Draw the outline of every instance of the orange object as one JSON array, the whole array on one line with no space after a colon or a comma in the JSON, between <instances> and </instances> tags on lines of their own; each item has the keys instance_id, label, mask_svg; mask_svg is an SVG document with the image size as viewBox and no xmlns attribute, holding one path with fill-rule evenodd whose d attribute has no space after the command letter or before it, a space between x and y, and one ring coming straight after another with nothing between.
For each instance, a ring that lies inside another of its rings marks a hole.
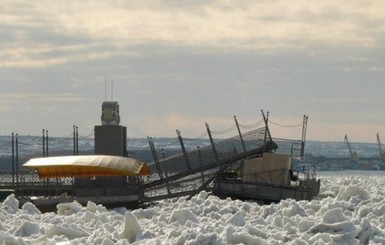
<instances>
[{"instance_id":1,"label":"orange object","mask_svg":"<svg viewBox=\"0 0 385 245\"><path fill-rule=\"evenodd\" d=\"M35 158L31 159L22 166L24 167L36 169L40 178L65 177L107 176L140 176L151 175L151 171L145 162L132 158L107 155L84 155L82 156L67 156L53 157Z\"/></svg>"}]
</instances>

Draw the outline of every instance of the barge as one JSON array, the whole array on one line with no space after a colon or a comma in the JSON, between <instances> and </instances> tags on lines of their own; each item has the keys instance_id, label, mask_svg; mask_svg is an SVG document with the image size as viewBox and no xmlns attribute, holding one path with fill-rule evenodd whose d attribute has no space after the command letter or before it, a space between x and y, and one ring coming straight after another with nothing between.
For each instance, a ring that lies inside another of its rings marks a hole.
<instances>
[{"instance_id":1,"label":"barge","mask_svg":"<svg viewBox=\"0 0 385 245\"><path fill-rule=\"evenodd\" d=\"M239 168L239 172L228 171L216 178L213 185L213 193L220 197L231 197L241 199L251 199L260 201L264 203L277 202L283 199L310 200L318 195L320 187L320 180L316 178L315 172L301 172L294 173L290 156L269 153L265 153L260 157L245 159L242 161Z\"/></svg>"}]
</instances>

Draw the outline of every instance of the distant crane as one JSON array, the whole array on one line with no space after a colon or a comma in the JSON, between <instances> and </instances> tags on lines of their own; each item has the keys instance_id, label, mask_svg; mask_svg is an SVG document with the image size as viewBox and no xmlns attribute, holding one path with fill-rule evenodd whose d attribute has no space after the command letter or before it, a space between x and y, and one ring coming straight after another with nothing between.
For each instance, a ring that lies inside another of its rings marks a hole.
<instances>
[{"instance_id":1,"label":"distant crane","mask_svg":"<svg viewBox=\"0 0 385 245\"><path fill-rule=\"evenodd\" d=\"M355 151L353 152L350 145L347 135L345 134L344 142L346 142L348 147L351 159L353 162L357 162L358 160L358 156L356 152Z\"/></svg>"},{"instance_id":2,"label":"distant crane","mask_svg":"<svg viewBox=\"0 0 385 245\"><path fill-rule=\"evenodd\" d=\"M382 150L380 139L379 133L377 133L377 139L379 150L379 157L382 161L383 160L385 159L385 154Z\"/></svg>"}]
</instances>

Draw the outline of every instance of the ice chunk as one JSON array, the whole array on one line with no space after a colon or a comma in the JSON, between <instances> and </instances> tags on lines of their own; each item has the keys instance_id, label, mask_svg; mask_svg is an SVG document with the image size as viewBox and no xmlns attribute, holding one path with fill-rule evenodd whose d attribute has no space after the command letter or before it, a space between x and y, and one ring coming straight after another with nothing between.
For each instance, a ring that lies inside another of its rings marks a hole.
<instances>
[{"instance_id":1,"label":"ice chunk","mask_svg":"<svg viewBox=\"0 0 385 245\"><path fill-rule=\"evenodd\" d=\"M244 226L245 224L244 215L244 211L239 211L237 212L231 217L226 221L226 224L231 224L235 226Z\"/></svg>"},{"instance_id":2,"label":"ice chunk","mask_svg":"<svg viewBox=\"0 0 385 245\"><path fill-rule=\"evenodd\" d=\"M282 217L278 215L274 215L272 218L272 225L278 227L282 228L283 226L283 222Z\"/></svg>"},{"instance_id":3,"label":"ice chunk","mask_svg":"<svg viewBox=\"0 0 385 245\"><path fill-rule=\"evenodd\" d=\"M192 197L191 200L194 203L200 204L204 202L205 202L206 199L208 195L206 191L201 191L199 194Z\"/></svg>"},{"instance_id":4,"label":"ice chunk","mask_svg":"<svg viewBox=\"0 0 385 245\"><path fill-rule=\"evenodd\" d=\"M87 205L86 207L87 211L94 213L96 213L97 209L97 205L93 202L89 201L88 200Z\"/></svg>"},{"instance_id":5,"label":"ice chunk","mask_svg":"<svg viewBox=\"0 0 385 245\"><path fill-rule=\"evenodd\" d=\"M111 240L108 238L104 238L104 239L101 244L102 245L114 245L115 243Z\"/></svg>"},{"instance_id":6,"label":"ice chunk","mask_svg":"<svg viewBox=\"0 0 385 245\"><path fill-rule=\"evenodd\" d=\"M268 243L266 240L259 237L255 237L250 235L250 234L243 232L235 232L234 226L229 225L225 231L227 244L236 244L255 245L268 245Z\"/></svg>"},{"instance_id":7,"label":"ice chunk","mask_svg":"<svg viewBox=\"0 0 385 245\"><path fill-rule=\"evenodd\" d=\"M37 223L33 223L29 221L24 221L18 228L14 233L15 236L20 237L27 237L32 235L33 234L39 234L39 226Z\"/></svg>"},{"instance_id":8,"label":"ice chunk","mask_svg":"<svg viewBox=\"0 0 385 245\"><path fill-rule=\"evenodd\" d=\"M328 242L330 237L334 242L339 242L344 241L348 243L346 244L353 244L355 240L356 229L353 223L348 221L343 222L330 224L323 223L316 225L310 229L307 233L312 235L311 241L312 239L313 243L315 241L319 239L317 238L322 238L323 241Z\"/></svg>"},{"instance_id":9,"label":"ice chunk","mask_svg":"<svg viewBox=\"0 0 385 245\"><path fill-rule=\"evenodd\" d=\"M183 225L189 220L196 223L198 222L198 220L194 214L189 210L184 209L180 209L173 212L170 218L170 223L175 221L182 225Z\"/></svg>"},{"instance_id":10,"label":"ice chunk","mask_svg":"<svg viewBox=\"0 0 385 245\"><path fill-rule=\"evenodd\" d=\"M61 234L69 239L73 239L82 237L89 236L90 234L83 230L78 228L71 228L63 226L55 225L45 230L45 232L48 237L52 237L56 235L60 236Z\"/></svg>"},{"instance_id":11,"label":"ice chunk","mask_svg":"<svg viewBox=\"0 0 385 245\"><path fill-rule=\"evenodd\" d=\"M22 207L22 210L26 211L29 214L33 215L37 214L41 214L40 210L36 208L37 207L30 202L26 202Z\"/></svg>"},{"instance_id":12,"label":"ice chunk","mask_svg":"<svg viewBox=\"0 0 385 245\"><path fill-rule=\"evenodd\" d=\"M151 219L155 216L157 216L160 214L153 209L138 209L131 212L139 219L144 219L142 218Z\"/></svg>"},{"instance_id":13,"label":"ice chunk","mask_svg":"<svg viewBox=\"0 0 385 245\"><path fill-rule=\"evenodd\" d=\"M204 245L221 244L220 239L218 235L214 233L209 233L211 234L198 234L195 239L192 239L185 242L186 245Z\"/></svg>"},{"instance_id":14,"label":"ice chunk","mask_svg":"<svg viewBox=\"0 0 385 245\"><path fill-rule=\"evenodd\" d=\"M88 210L84 216L84 221L87 222L87 223L92 221L93 219L96 223L96 221L100 220L99 216L92 212L89 211Z\"/></svg>"},{"instance_id":15,"label":"ice chunk","mask_svg":"<svg viewBox=\"0 0 385 245\"><path fill-rule=\"evenodd\" d=\"M282 213L283 216L290 217L297 215L304 216L306 216L306 212L303 208L297 204L298 203L292 202L290 207L283 208Z\"/></svg>"},{"instance_id":16,"label":"ice chunk","mask_svg":"<svg viewBox=\"0 0 385 245\"><path fill-rule=\"evenodd\" d=\"M135 242L140 234L141 234L142 230L139 224L137 219L131 212L127 211L125 214L125 219L123 231L119 234L120 239L124 238L128 239L131 242Z\"/></svg>"},{"instance_id":17,"label":"ice chunk","mask_svg":"<svg viewBox=\"0 0 385 245\"><path fill-rule=\"evenodd\" d=\"M8 244L12 245L15 244L19 244L17 238L9 234L5 234L2 232L0 232L0 244L5 244L9 245ZM22 244L24 243L19 243Z\"/></svg>"},{"instance_id":18,"label":"ice chunk","mask_svg":"<svg viewBox=\"0 0 385 245\"><path fill-rule=\"evenodd\" d=\"M8 196L7 197L4 201L2 205L8 207L8 209L11 213L15 213L18 212L19 208L19 200L16 199L14 194L12 194Z\"/></svg>"},{"instance_id":19,"label":"ice chunk","mask_svg":"<svg viewBox=\"0 0 385 245\"><path fill-rule=\"evenodd\" d=\"M313 245L313 244L326 245L332 244L336 244L336 243L330 234L324 233L320 233L313 236L309 239L309 243ZM342 241L340 242L343 244L351 244L349 243L345 243Z\"/></svg>"},{"instance_id":20,"label":"ice chunk","mask_svg":"<svg viewBox=\"0 0 385 245\"><path fill-rule=\"evenodd\" d=\"M317 220L302 219L301 220L298 224L298 228L300 232L303 232L308 230L315 225L316 221Z\"/></svg>"},{"instance_id":21,"label":"ice chunk","mask_svg":"<svg viewBox=\"0 0 385 245\"><path fill-rule=\"evenodd\" d=\"M288 243L290 245L309 245L309 243L303 240L296 238L296 239Z\"/></svg>"},{"instance_id":22,"label":"ice chunk","mask_svg":"<svg viewBox=\"0 0 385 245\"><path fill-rule=\"evenodd\" d=\"M83 208L81 204L80 204L76 201L71 202L73 203L61 203L57 204L58 214L61 215L69 215L80 212Z\"/></svg>"},{"instance_id":23,"label":"ice chunk","mask_svg":"<svg viewBox=\"0 0 385 245\"><path fill-rule=\"evenodd\" d=\"M296 227L290 224L291 223L286 223L284 228L285 228L287 234L296 234L297 232L297 231Z\"/></svg>"},{"instance_id":24,"label":"ice chunk","mask_svg":"<svg viewBox=\"0 0 385 245\"><path fill-rule=\"evenodd\" d=\"M30 244L37 245L50 245L53 243L51 242L50 242L48 238L44 235L41 236L35 239L32 239L30 242Z\"/></svg>"},{"instance_id":25,"label":"ice chunk","mask_svg":"<svg viewBox=\"0 0 385 245\"><path fill-rule=\"evenodd\" d=\"M326 223L331 224L340 222L345 221L346 221L346 217L344 216L342 208L336 208L329 210L326 212L324 214L322 218L323 222Z\"/></svg>"},{"instance_id":26,"label":"ice chunk","mask_svg":"<svg viewBox=\"0 0 385 245\"><path fill-rule=\"evenodd\" d=\"M245 228L247 228L248 232L252 235L259 237L266 240L268 237L268 233L264 230L259 229L255 227L249 225Z\"/></svg>"},{"instance_id":27,"label":"ice chunk","mask_svg":"<svg viewBox=\"0 0 385 245\"><path fill-rule=\"evenodd\" d=\"M359 238L360 242L360 244L368 244L369 240L371 240L377 235L383 235L383 234L376 226L372 225L368 219L364 218L362 221L361 225L361 229L359 233L358 231L357 237ZM381 244L385 244L385 243L381 243Z\"/></svg>"},{"instance_id":28,"label":"ice chunk","mask_svg":"<svg viewBox=\"0 0 385 245\"><path fill-rule=\"evenodd\" d=\"M349 186L337 195L337 200L340 200L349 201L350 198L356 196L363 200L367 200L370 199L370 195L366 190L359 186L353 185L351 185Z\"/></svg>"}]
</instances>

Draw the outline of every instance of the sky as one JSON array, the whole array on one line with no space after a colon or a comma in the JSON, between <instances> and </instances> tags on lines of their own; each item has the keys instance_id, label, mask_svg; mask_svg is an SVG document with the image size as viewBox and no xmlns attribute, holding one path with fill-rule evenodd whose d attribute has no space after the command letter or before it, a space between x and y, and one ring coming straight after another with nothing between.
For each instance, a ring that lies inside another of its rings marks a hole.
<instances>
[{"instance_id":1,"label":"sky","mask_svg":"<svg viewBox=\"0 0 385 245\"><path fill-rule=\"evenodd\" d=\"M53 1L2 0L0 13L0 134L39 135L44 127L53 136L68 136L72 134L72 125L78 125L80 136L92 133L94 125L100 125L101 105L104 100L118 100L120 107L121 125L127 126L127 137L176 137L175 129L181 130L182 136L195 138L205 132L206 121L212 130L224 130L234 125L234 114L242 125L251 125L262 119L261 110L269 111L272 136L301 139L301 127L280 127L276 125L299 125L305 113L309 117L307 140L342 141L346 133L352 142L376 142L376 132L385 138L385 48L385 1L341 1L331 0L319 1L299 0L293 1L213 0L105 1L99 0L77 1Z\"/></svg>"}]
</instances>

